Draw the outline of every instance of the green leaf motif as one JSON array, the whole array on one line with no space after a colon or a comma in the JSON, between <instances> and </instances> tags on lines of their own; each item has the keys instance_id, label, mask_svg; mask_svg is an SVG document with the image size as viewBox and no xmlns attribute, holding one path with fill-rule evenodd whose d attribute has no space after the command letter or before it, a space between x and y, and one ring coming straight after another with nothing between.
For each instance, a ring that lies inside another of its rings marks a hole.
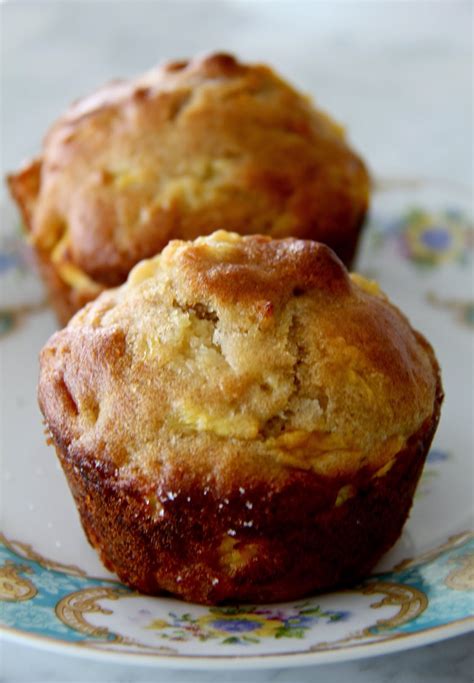
<instances>
[{"instance_id":1,"label":"green leaf motif","mask_svg":"<svg viewBox=\"0 0 474 683\"><path fill-rule=\"evenodd\" d=\"M255 607L249 607L229 606L227 607L214 607L209 609L209 612L221 616L235 616L235 615L251 613L255 610Z\"/></svg>"},{"instance_id":2,"label":"green leaf motif","mask_svg":"<svg viewBox=\"0 0 474 683\"><path fill-rule=\"evenodd\" d=\"M8 332L14 327L15 321L15 317L11 312L7 311L0 311L0 335L6 334Z\"/></svg>"},{"instance_id":3,"label":"green leaf motif","mask_svg":"<svg viewBox=\"0 0 474 683\"><path fill-rule=\"evenodd\" d=\"M321 609L319 605L316 606L311 608L304 609L300 611L300 615L308 615L324 617L327 616Z\"/></svg>"},{"instance_id":4,"label":"green leaf motif","mask_svg":"<svg viewBox=\"0 0 474 683\"><path fill-rule=\"evenodd\" d=\"M242 635L242 640L244 640L245 642L254 643L252 644L260 643L260 640L257 638L246 635L244 635L243 637Z\"/></svg>"},{"instance_id":5,"label":"green leaf motif","mask_svg":"<svg viewBox=\"0 0 474 683\"><path fill-rule=\"evenodd\" d=\"M285 627L280 627L275 633L275 638L279 639L280 638L295 638L302 639L304 636L304 629L291 628Z\"/></svg>"},{"instance_id":6,"label":"green leaf motif","mask_svg":"<svg viewBox=\"0 0 474 683\"><path fill-rule=\"evenodd\" d=\"M341 619L343 615L342 615L338 613L334 613L329 615L329 620L332 622L341 620ZM327 616L326 614L325 616Z\"/></svg>"}]
</instances>

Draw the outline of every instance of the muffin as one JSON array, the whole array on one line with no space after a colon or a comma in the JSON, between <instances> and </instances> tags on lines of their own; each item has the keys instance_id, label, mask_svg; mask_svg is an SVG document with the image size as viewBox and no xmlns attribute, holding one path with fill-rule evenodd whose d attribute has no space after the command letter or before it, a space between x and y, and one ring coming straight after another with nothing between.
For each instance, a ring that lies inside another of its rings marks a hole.
<instances>
[{"instance_id":1,"label":"muffin","mask_svg":"<svg viewBox=\"0 0 474 683\"><path fill-rule=\"evenodd\" d=\"M11 192L19 206L60 320L65 323L76 310L103 290L123 283L132 267L142 259L157 255L171 239L192 239L224 228L243 234L265 233L278 238L290 236L320 240L332 247L347 265L352 261L368 202L369 178L365 166L346 143L342 129L266 66L241 64L229 55L216 54L204 58L166 64L130 82L115 82L73 105L47 134L40 157L8 179Z\"/></svg>"},{"instance_id":2,"label":"muffin","mask_svg":"<svg viewBox=\"0 0 474 683\"><path fill-rule=\"evenodd\" d=\"M38 401L76 502L86 534L107 567L125 583L147 594L169 592L190 601L211 604L227 601L284 601L355 581L366 575L401 533L439 417L442 393L439 369L432 348L373 282L349 273L328 246L310 241L239 235L221 231L193 242L173 241L159 255L134 267L125 285L105 292L74 316L67 327L53 335L42 351Z\"/></svg>"}]
</instances>

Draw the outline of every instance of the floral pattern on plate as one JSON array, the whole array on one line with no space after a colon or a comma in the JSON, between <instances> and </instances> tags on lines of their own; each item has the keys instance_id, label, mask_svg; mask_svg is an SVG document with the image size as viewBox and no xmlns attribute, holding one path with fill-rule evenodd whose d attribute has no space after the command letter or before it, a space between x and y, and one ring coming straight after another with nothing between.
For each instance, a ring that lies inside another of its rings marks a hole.
<instances>
[{"instance_id":1,"label":"floral pattern on plate","mask_svg":"<svg viewBox=\"0 0 474 683\"><path fill-rule=\"evenodd\" d=\"M386 241L393 240L397 245L401 256L419 267L434 268L449 263L467 264L470 259L472 249L474 245L474 228L465 214L460 210L451 208L435 212L426 210L419 207L413 207L398 216L380 224L380 229L373 234L373 244L377 247L382 246Z\"/></svg>"},{"instance_id":2,"label":"floral pattern on plate","mask_svg":"<svg viewBox=\"0 0 474 683\"><path fill-rule=\"evenodd\" d=\"M241 606L207 607L183 603L173 599L142 596L116 582L91 578L77 572L73 574L41 558L25 544L9 542L4 536L0 551L0 578L1 620L6 627L71 643L104 647L110 645L134 652L139 650L196 656L217 645L225 653L231 654L236 648L242 655L272 651L272 643L286 640L285 651L306 652L395 638L472 617L474 594L474 534L463 533L452 538L447 544L421 558L402 562L393 571L373 576L353 589L318 596L292 604L272 606Z\"/></svg>"},{"instance_id":3,"label":"floral pattern on plate","mask_svg":"<svg viewBox=\"0 0 474 683\"><path fill-rule=\"evenodd\" d=\"M307 601L288 609L265 607L232 607L210 608L208 615L197 617L188 612L182 613L170 612L168 620L154 619L146 628L161 631L161 637L174 641L184 641L196 638L201 641L216 639L222 644L243 645L261 642L261 638L304 638L308 630L322 619L326 624L347 619L350 615L349 611L328 610L324 611L319 605Z\"/></svg>"}]
</instances>

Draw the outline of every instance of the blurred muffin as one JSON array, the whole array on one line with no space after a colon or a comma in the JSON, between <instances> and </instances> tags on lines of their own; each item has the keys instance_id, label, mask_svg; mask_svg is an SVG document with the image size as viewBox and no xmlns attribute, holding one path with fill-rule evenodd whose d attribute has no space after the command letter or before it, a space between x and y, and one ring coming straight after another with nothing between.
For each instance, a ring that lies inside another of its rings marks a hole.
<instances>
[{"instance_id":1,"label":"blurred muffin","mask_svg":"<svg viewBox=\"0 0 474 683\"><path fill-rule=\"evenodd\" d=\"M369 178L364 164L347 145L342 129L264 65L242 65L229 55L217 54L198 60L168 63L132 81L113 83L77 103L52 127L45 139L41 157L8 178L11 192L20 208L59 317L64 322L85 303L106 288L121 284L137 261L158 254L170 239L193 239L224 227L242 234L266 233L274 237L294 236L322 241L332 247L347 265L352 261L368 202Z\"/></svg>"},{"instance_id":2,"label":"blurred muffin","mask_svg":"<svg viewBox=\"0 0 474 683\"><path fill-rule=\"evenodd\" d=\"M124 286L104 293L75 316L66 328L54 335L42 351L39 402L78 507L86 534L106 565L126 583L146 593L170 592L196 602L291 600L311 592L354 581L365 575L398 537L411 506L415 488L439 418L442 395L439 368L430 345L372 283L348 273L329 247L309 241L271 239L263 236L243 237L221 231L191 243L172 241L159 256L135 266Z\"/></svg>"}]
</instances>

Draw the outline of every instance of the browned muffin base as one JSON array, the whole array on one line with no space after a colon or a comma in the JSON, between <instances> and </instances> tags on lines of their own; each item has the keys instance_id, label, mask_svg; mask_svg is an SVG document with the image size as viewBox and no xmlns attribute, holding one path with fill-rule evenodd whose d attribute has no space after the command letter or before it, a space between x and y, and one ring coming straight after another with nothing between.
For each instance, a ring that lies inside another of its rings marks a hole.
<instances>
[{"instance_id":1,"label":"browned muffin base","mask_svg":"<svg viewBox=\"0 0 474 683\"><path fill-rule=\"evenodd\" d=\"M267 488L264 482L243 482L225 498L215 499L212 491L185 478L175 482L176 497L162 480L127 483L118 480L116 468L95 460L68 455L56 440L56 448L80 513L82 523L91 544L98 550L105 565L119 576L122 581L144 593L153 594L168 592L197 603L214 604L229 601L265 602L294 600L311 593L353 583L367 575L379 559L396 541L409 514L415 490L438 422L442 395L439 388L434 414L408 442L407 447L397 455L396 462L386 474L378 477L362 470L352 483L358 492L341 505L335 505L338 490L349 482L319 477L308 471L295 469L281 487ZM242 567L235 566L235 557L244 557Z\"/></svg>"}]
</instances>

